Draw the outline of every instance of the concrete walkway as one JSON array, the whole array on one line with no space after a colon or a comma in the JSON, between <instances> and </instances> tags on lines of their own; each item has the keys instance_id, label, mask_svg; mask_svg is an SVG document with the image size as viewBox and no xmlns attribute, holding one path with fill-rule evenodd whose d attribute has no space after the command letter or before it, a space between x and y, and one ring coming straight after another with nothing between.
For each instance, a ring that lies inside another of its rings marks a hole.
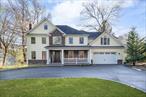
<instances>
[{"instance_id":1,"label":"concrete walkway","mask_svg":"<svg viewBox=\"0 0 146 97\"><path fill-rule=\"evenodd\" d=\"M48 67L32 68L24 69L5 71L0 71L0 80L12 79L29 78L58 78L75 77L84 77L95 78L99 78L104 79L111 80L126 84L130 86L134 87L143 91L146 92L146 71L140 71L126 67L122 65L97 65L95 66L72 66L54 67Z\"/></svg>"}]
</instances>

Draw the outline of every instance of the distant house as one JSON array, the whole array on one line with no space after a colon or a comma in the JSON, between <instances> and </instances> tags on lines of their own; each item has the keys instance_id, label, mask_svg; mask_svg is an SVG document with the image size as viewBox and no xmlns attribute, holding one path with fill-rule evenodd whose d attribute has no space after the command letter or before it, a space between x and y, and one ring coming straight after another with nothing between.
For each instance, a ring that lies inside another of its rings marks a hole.
<instances>
[{"instance_id":1,"label":"distant house","mask_svg":"<svg viewBox=\"0 0 146 97\"><path fill-rule=\"evenodd\" d=\"M11 55L9 53L6 58L5 66L6 65L14 65L16 60L14 59L16 58ZM3 59L3 51L1 45L0 46L0 67L2 65Z\"/></svg>"},{"instance_id":2,"label":"distant house","mask_svg":"<svg viewBox=\"0 0 146 97\"><path fill-rule=\"evenodd\" d=\"M120 40L112 35L112 34L104 32L105 33L95 32L90 32L82 31L78 30L66 25L55 25L46 19L44 19L38 24L33 27L28 33L26 37L27 37L27 44L26 42L27 50L27 63L30 64L46 64L55 66L56 65L61 65L59 66L68 65L88 64L121 64L124 62L125 56L124 51L125 49L123 45Z\"/></svg>"}]
</instances>

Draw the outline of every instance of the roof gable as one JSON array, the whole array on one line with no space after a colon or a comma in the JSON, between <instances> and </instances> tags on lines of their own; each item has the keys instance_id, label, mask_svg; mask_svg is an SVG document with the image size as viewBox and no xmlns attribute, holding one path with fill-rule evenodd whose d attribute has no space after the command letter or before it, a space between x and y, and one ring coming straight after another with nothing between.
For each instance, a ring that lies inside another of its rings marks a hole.
<instances>
[{"instance_id":1,"label":"roof gable","mask_svg":"<svg viewBox=\"0 0 146 97\"><path fill-rule=\"evenodd\" d=\"M117 38L110 33L103 32L105 33L102 33L95 39L91 42L90 41L90 45L95 46L100 46L101 45L100 42L100 38L105 36L110 38L110 43L111 41L110 45L106 45L109 46L123 46L122 43L117 39L119 38Z\"/></svg>"},{"instance_id":2,"label":"roof gable","mask_svg":"<svg viewBox=\"0 0 146 97\"><path fill-rule=\"evenodd\" d=\"M31 30L29 30L27 34L47 34L55 30L56 26L55 28L55 24L54 26L49 20L45 18L46 19L44 19L37 24L35 25L34 26ZM44 30L44 25L47 24L48 25L48 29L46 30Z\"/></svg>"}]
</instances>

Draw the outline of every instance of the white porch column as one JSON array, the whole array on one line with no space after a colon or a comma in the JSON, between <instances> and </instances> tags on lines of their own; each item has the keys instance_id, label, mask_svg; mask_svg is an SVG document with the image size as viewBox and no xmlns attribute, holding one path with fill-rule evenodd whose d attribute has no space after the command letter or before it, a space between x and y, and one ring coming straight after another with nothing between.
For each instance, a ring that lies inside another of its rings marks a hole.
<instances>
[{"instance_id":1,"label":"white porch column","mask_svg":"<svg viewBox=\"0 0 146 97\"><path fill-rule=\"evenodd\" d=\"M50 62L49 54L49 50L47 48L47 64L51 63Z\"/></svg>"},{"instance_id":2,"label":"white porch column","mask_svg":"<svg viewBox=\"0 0 146 97\"><path fill-rule=\"evenodd\" d=\"M62 48L61 53L61 63L64 64L64 50Z\"/></svg>"},{"instance_id":3,"label":"white porch column","mask_svg":"<svg viewBox=\"0 0 146 97\"><path fill-rule=\"evenodd\" d=\"M88 61L91 65L92 56L91 53L91 49L89 49L88 54Z\"/></svg>"}]
</instances>

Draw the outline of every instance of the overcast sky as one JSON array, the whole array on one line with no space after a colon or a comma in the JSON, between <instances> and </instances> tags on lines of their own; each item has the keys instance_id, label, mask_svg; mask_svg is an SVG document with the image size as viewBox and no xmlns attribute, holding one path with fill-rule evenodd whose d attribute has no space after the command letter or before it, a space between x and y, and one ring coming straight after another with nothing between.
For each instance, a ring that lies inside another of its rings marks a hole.
<instances>
[{"instance_id":1,"label":"overcast sky","mask_svg":"<svg viewBox=\"0 0 146 97\"><path fill-rule=\"evenodd\" d=\"M137 27L137 31L140 35L141 36L146 36L146 0L122 0L124 3L122 6L122 8L119 19L115 22L114 23L113 28L113 32L118 36L128 32L132 26L133 26ZM67 25L71 26L75 28L80 29L79 23L80 25L82 21L80 13L83 9L83 8L82 4L86 2L92 2L92 0L91 1L89 0L40 0L51 14L52 14L52 21L54 24ZM105 3L107 4L111 4L115 2L120 1L120 0L105 0L102 2L104 0L99 0L99 2ZM112 3L110 2L112 1Z\"/></svg>"}]
</instances>

